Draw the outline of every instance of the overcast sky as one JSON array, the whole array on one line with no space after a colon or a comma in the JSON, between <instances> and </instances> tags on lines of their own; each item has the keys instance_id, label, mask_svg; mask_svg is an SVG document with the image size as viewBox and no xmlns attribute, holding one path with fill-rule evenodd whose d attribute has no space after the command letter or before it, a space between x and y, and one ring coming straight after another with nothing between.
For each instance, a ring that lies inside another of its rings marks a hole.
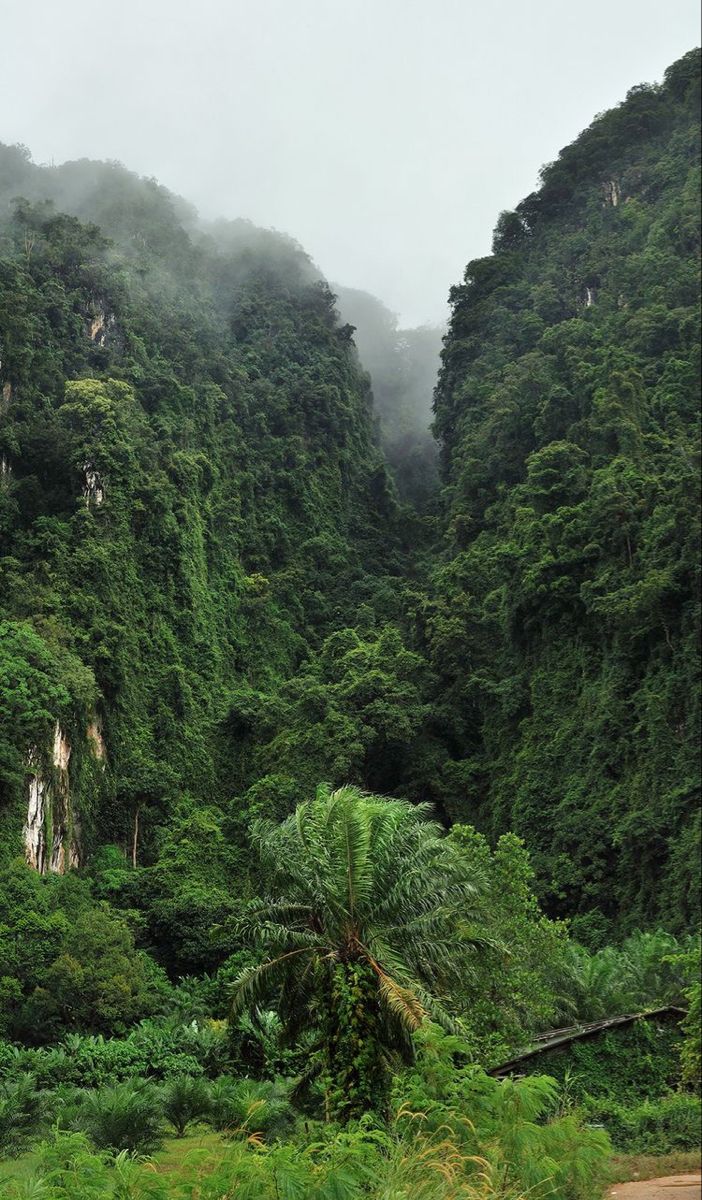
<instances>
[{"instance_id":1,"label":"overcast sky","mask_svg":"<svg viewBox=\"0 0 702 1200\"><path fill-rule=\"evenodd\" d=\"M470 258L488 251L495 218L534 188L538 170L601 111L619 101L631 85L660 79L667 65L699 42L698 0L358 0L112 0L90 4L81 0L0 0L0 141L26 143L39 163L86 156L114 159L188 197L206 215L244 216L290 233L301 242L330 280L375 292L409 324L444 319L447 292Z\"/></svg>"}]
</instances>

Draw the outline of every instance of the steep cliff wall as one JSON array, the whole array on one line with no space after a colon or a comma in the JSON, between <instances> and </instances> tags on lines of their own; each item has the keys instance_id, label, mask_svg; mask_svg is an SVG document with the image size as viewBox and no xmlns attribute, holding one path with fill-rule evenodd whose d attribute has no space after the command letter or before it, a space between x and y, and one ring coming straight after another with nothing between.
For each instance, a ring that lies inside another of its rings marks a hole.
<instances>
[{"instance_id":1,"label":"steep cliff wall","mask_svg":"<svg viewBox=\"0 0 702 1200\"><path fill-rule=\"evenodd\" d=\"M26 857L38 870L63 870L105 840L132 849L138 823L138 852L148 854L154 829L183 796L224 802L251 782L242 753L226 731L232 693L239 685L277 687L346 615L353 613L394 565L393 504L373 436L368 387L326 287L296 244L240 222L220 225L206 236L184 228L167 193L105 166L90 203L109 193L126 225L105 221L117 244L92 225L27 203L5 206L0 267L0 462L1 639L6 687L0 781L4 850L18 852L23 824ZM55 188L55 177L7 150L0 171L6 195ZM136 255L132 234L144 218L144 198L151 204ZM114 198L120 187L130 193L121 209ZM105 769L93 769L97 744Z\"/></svg>"},{"instance_id":2,"label":"steep cliff wall","mask_svg":"<svg viewBox=\"0 0 702 1200\"><path fill-rule=\"evenodd\" d=\"M453 313L436 400L436 430L442 442L449 552L436 576L436 605L428 626L427 653L440 668L439 702L450 752L440 791L452 815L477 819L493 832L514 828L533 849L545 896L554 910L566 913L596 911L595 922L664 920L677 925L694 919L699 829L697 744L699 314L699 55L695 52L671 67L662 86L635 88L620 107L603 115L543 173L542 188L498 221L493 256L470 263L452 295Z\"/></svg>"}]
</instances>

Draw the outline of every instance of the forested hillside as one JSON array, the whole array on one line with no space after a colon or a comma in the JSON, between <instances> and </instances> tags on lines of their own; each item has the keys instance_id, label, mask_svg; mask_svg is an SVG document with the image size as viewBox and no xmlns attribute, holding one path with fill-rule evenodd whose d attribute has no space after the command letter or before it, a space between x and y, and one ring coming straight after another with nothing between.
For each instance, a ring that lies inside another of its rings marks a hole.
<instances>
[{"instance_id":1,"label":"forested hillside","mask_svg":"<svg viewBox=\"0 0 702 1200\"><path fill-rule=\"evenodd\" d=\"M615 923L662 921L676 929L692 920L697 902L699 693L698 682L699 143L699 60L694 52L669 69L662 87L635 87L621 106L603 115L542 172L542 187L496 224L493 255L470 263L451 297L453 311L436 399L436 432L441 442L446 495L447 548L427 626L427 653L439 677L437 699L451 760L442 769L441 790L451 817L474 816L492 835L510 828L529 844L551 912L591 914L578 928L600 937Z\"/></svg>"},{"instance_id":2,"label":"forested hillside","mask_svg":"<svg viewBox=\"0 0 702 1200\"><path fill-rule=\"evenodd\" d=\"M433 392L437 375L444 328L435 324L406 329L400 328L397 317L379 300L366 292L334 285L338 308L342 320L354 325L354 339L363 365L371 377L374 407L379 423L381 444L386 458L393 472L400 496L422 511L434 498L438 487L437 444L431 432Z\"/></svg>"},{"instance_id":3,"label":"forested hillside","mask_svg":"<svg viewBox=\"0 0 702 1200\"><path fill-rule=\"evenodd\" d=\"M206 234L187 231L174 200L162 189L109 165L79 163L55 170L34 168L17 149L5 148L0 166L3 192L1 328L2 588L3 733L1 745L3 850L18 853L30 786L27 851L40 869L84 861L98 845L117 841L136 863L151 852L155 827L168 819L176 804L226 803L252 780L242 759L250 690L277 685L366 601L394 574L393 500L373 437L368 386L334 310L332 296L297 245L239 222L221 223ZM8 200L23 193L52 195L100 221L100 227L60 213L43 201Z\"/></svg>"},{"instance_id":4,"label":"forested hillside","mask_svg":"<svg viewBox=\"0 0 702 1200\"><path fill-rule=\"evenodd\" d=\"M321 777L432 801L448 819L472 819L493 835L512 828L526 838L550 910L587 915L591 934L656 918L682 928L692 919L696 836L696 412L698 397L696 56L671 68L662 87L637 87L544 170L541 189L498 221L493 256L471 263L452 297L453 313L435 405L446 493L432 543L408 508L399 511L373 436L370 387L326 284L295 242L240 221L203 226L183 201L116 165L81 162L40 169L16 146L2 151L2 427L2 503L3 847L13 856L24 832L27 855L40 870L85 862L99 845L115 842L135 864L152 861L157 830L206 801L238 829L249 811L283 816ZM369 296L343 291L341 303L361 325L360 342L402 468L402 429L421 425L420 402L407 384L410 349L390 314ZM432 463L416 440L409 449L421 484Z\"/></svg>"},{"instance_id":5,"label":"forested hillside","mask_svg":"<svg viewBox=\"0 0 702 1200\"><path fill-rule=\"evenodd\" d=\"M96 847L115 842L135 864L152 861L157 834L176 814L214 805L236 848L248 812L284 816L321 777L433 802L447 819L473 820L493 836L512 828L527 840L550 911L588 916L581 929L597 942L612 927L660 919L684 929L693 917L696 844L696 414L698 401L696 56L671 68L662 87L637 87L544 170L541 189L498 221L493 256L471 263L452 297L453 313L435 405L446 492L435 530L396 505L374 436L370 387L326 284L295 242L240 221L203 226L183 201L116 165L81 162L40 169L17 147L2 150L1 454L3 722L1 754L4 853L25 852L40 870L87 862ZM416 496L431 477L431 453L422 447L419 376L430 376L429 352L413 379L407 337L374 298L342 290L341 306L361 325L360 345L378 392L386 445ZM402 428L412 443L403 464Z\"/></svg>"},{"instance_id":6,"label":"forested hillside","mask_svg":"<svg viewBox=\"0 0 702 1200\"><path fill-rule=\"evenodd\" d=\"M241 220L204 223L184 201L116 164L85 161L40 168L22 146L0 146L0 1196L77 1200L98 1196L348 1200L594 1200L606 1187L610 1150L677 1154L699 1144L698 738L699 536L699 54L672 65L661 85L636 87L542 171L540 189L498 220L492 255L470 263L455 289L434 400L434 442L426 431L440 330L405 330L375 297L339 287L339 300L292 239ZM555 1075L502 1078L517 1063Z\"/></svg>"}]
</instances>

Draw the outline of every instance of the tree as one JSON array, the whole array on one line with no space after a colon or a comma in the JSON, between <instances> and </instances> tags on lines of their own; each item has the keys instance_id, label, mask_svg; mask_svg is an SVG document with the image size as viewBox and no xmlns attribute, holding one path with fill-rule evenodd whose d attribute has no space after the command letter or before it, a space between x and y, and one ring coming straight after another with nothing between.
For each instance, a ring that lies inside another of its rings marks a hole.
<instances>
[{"instance_id":1,"label":"tree","mask_svg":"<svg viewBox=\"0 0 702 1200\"><path fill-rule=\"evenodd\" d=\"M488 931L492 944L482 953L473 978L462 982L460 1000L464 1016L463 1041L470 1046L472 1058L485 1066L507 1059L511 1051L528 1044L532 1036L552 1026L561 1015L562 991L569 967L567 928L565 923L551 921L542 912L534 891L534 871L524 843L513 834L501 835L493 851L486 837L469 825L454 824L448 837L460 850L472 873L484 878L487 884L476 902L477 922Z\"/></svg>"},{"instance_id":2,"label":"tree","mask_svg":"<svg viewBox=\"0 0 702 1200\"><path fill-rule=\"evenodd\" d=\"M687 1005L687 1014L681 1023L684 1038L680 1048L680 1052L683 1082L699 1092L702 1082L702 1023L701 1019L702 997L702 985L700 979L700 944L699 937L681 953L669 955L664 961L683 971L686 979L687 986L682 993Z\"/></svg>"},{"instance_id":3,"label":"tree","mask_svg":"<svg viewBox=\"0 0 702 1200\"><path fill-rule=\"evenodd\" d=\"M49 1040L67 1029L90 1029L105 1033L124 1034L130 1024L158 1010L167 986L164 976L144 953L135 949L133 935L125 922L106 908L91 907L80 913L67 931L60 952L43 972L40 983L29 996L21 1014L25 1027L21 1031L27 1038L30 1031L37 1040Z\"/></svg>"},{"instance_id":4,"label":"tree","mask_svg":"<svg viewBox=\"0 0 702 1200\"><path fill-rule=\"evenodd\" d=\"M458 849L429 818L428 808L366 794L349 785L334 791L323 785L281 825L255 821L252 832L268 884L266 896L250 908L247 925L266 956L259 965L245 969L234 982L232 1016L278 988L281 1014L290 1037L310 1026L321 1033L322 1059L327 1077L327 1113L346 1119L382 1104L387 1084L387 1063L393 1052L411 1056L411 1035L430 1016L448 1026L451 1022L444 1005L448 991L469 969L469 957L477 942L469 923L481 882Z\"/></svg>"},{"instance_id":5,"label":"tree","mask_svg":"<svg viewBox=\"0 0 702 1200\"><path fill-rule=\"evenodd\" d=\"M51 724L57 712L68 706L69 695L60 678L60 666L50 648L28 622L4 621L0 622L0 782L22 782L28 748L48 741Z\"/></svg>"},{"instance_id":6,"label":"tree","mask_svg":"<svg viewBox=\"0 0 702 1200\"><path fill-rule=\"evenodd\" d=\"M160 839L158 863L140 871L134 883L127 872L122 878L125 894L145 912L149 936L157 957L172 976L195 974L214 968L221 957L221 948L212 933L231 916L237 902L227 887L227 878L240 873L237 851L226 844L222 830L222 815L214 808L189 809L190 798L186 797L171 826Z\"/></svg>"}]
</instances>

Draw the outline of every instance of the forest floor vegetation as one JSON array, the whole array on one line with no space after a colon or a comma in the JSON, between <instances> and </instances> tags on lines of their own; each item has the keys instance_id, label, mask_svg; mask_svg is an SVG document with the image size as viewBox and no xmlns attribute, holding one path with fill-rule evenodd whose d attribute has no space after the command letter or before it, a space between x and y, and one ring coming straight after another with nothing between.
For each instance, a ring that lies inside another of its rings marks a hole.
<instances>
[{"instance_id":1,"label":"forest floor vegetation","mask_svg":"<svg viewBox=\"0 0 702 1200\"><path fill-rule=\"evenodd\" d=\"M694 1151L662 1155L616 1154L612 1156L610 1175L613 1184L639 1180L650 1180L677 1174L699 1174L702 1170L702 1152Z\"/></svg>"}]
</instances>

